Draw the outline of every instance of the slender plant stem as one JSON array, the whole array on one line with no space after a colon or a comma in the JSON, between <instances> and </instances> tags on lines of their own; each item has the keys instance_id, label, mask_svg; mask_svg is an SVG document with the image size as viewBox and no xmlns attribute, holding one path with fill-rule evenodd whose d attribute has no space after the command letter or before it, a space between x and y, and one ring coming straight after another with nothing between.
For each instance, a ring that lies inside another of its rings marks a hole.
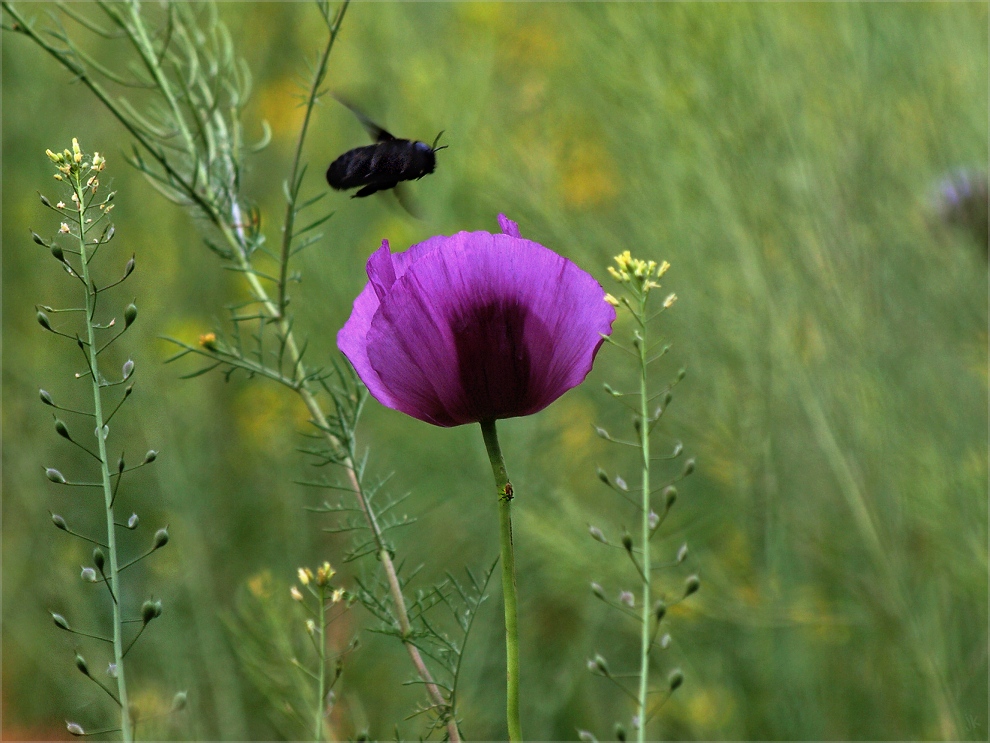
<instances>
[{"instance_id":1,"label":"slender plant stem","mask_svg":"<svg viewBox=\"0 0 990 743\"><path fill-rule=\"evenodd\" d=\"M86 306L86 325L90 368L94 373L90 375L94 401L94 413L107 525L107 543L109 562L109 578L112 595L114 661L116 670L117 696L121 709L121 730L124 743L131 743L133 735L125 678L123 636L122 638L121 594L116 543L116 529L113 505L114 493L109 467L104 431L104 423L94 322L94 314L97 296L88 272L88 256L86 251L85 192L80 176L77 172L73 177L73 186L77 199L77 218L81 276L87 289Z\"/></svg>"},{"instance_id":2,"label":"slender plant stem","mask_svg":"<svg viewBox=\"0 0 990 743\"><path fill-rule=\"evenodd\" d=\"M507 691L506 710L509 739L512 743L522 741L519 707L519 663L517 597L514 566L514 556L510 510L513 493L498 440L495 421L481 422L482 432L494 476L499 499L500 553L502 568L502 583L505 617L506 645Z\"/></svg>"},{"instance_id":3,"label":"slender plant stem","mask_svg":"<svg viewBox=\"0 0 990 743\"><path fill-rule=\"evenodd\" d=\"M644 321L640 328L639 347L640 371L640 445L642 457L642 504L641 523L642 598L641 615L641 649L638 697L638 711L637 742L641 743L645 740L646 714L648 697L649 655L652 639L650 627L652 617L650 535L650 428L648 416L647 361L646 355L648 346L646 325ZM646 297L645 292L640 299L640 318L646 318Z\"/></svg>"},{"instance_id":4,"label":"slender plant stem","mask_svg":"<svg viewBox=\"0 0 990 743\"><path fill-rule=\"evenodd\" d=\"M278 287L278 299L279 317L283 316L287 299L286 295L288 274L288 267L291 250L296 212L295 206L302 180L299 173L303 147L313 109L318 98L319 89L325 78L330 54L332 50L342 21L350 0L344 0L341 5L330 26L329 37L316 71L307 100L305 114L299 133L288 185L293 198L288 200L283 228Z\"/></svg>"},{"instance_id":5,"label":"slender plant stem","mask_svg":"<svg viewBox=\"0 0 990 743\"><path fill-rule=\"evenodd\" d=\"M319 743L324 740L323 731L325 698L327 693L326 686L326 595L327 587L324 585L319 587L319 617L318 628L320 633L319 642L319 663L318 686L318 697L316 707L314 742Z\"/></svg>"}]
</instances>

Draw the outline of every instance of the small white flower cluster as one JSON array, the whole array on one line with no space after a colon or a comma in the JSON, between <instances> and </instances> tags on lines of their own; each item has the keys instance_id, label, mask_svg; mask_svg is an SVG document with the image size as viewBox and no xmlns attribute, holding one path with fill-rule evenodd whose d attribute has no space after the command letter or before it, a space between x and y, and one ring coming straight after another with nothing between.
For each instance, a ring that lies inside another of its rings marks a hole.
<instances>
[{"instance_id":1,"label":"small white flower cluster","mask_svg":"<svg viewBox=\"0 0 990 743\"><path fill-rule=\"evenodd\" d=\"M630 251L626 251L614 257L617 267L613 266L608 267L609 274L618 282L629 285L633 292L639 296L644 296L653 289L659 289L661 285L656 279L662 278L671 266L666 260L658 264L654 261L646 261L632 258ZM605 301L618 308L622 302L611 294L606 294ZM670 294L663 302L664 309L671 307L677 299L676 294Z\"/></svg>"},{"instance_id":2,"label":"small white flower cluster","mask_svg":"<svg viewBox=\"0 0 990 743\"><path fill-rule=\"evenodd\" d=\"M320 588L328 586L330 579L337 573L328 562L324 562L315 572L309 568L298 568L298 581L304 586L308 586L313 583ZM336 588L330 594L330 604L337 604L345 598L346 594L343 588ZM304 595L297 586L291 586L290 595L296 601L304 601Z\"/></svg>"},{"instance_id":3,"label":"small white flower cluster","mask_svg":"<svg viewBox=\"0 0 990 743\"><path fill-rule=\"evenodd\" d=\"M90 189L95 194L99 185L98 174L104 170L107 160L97 152L93 154L91 159L85 160L77 138L72 138L72 150L66 149L60 154L48 149L46 153L50 160L58 166L58 173L53 177L60 181L65 180L65 176L78 176L81 181L82 174L96 172L86 180L85 187ZM56 208L65 208L65 203L60 201ZM78 198L74 193L72 198L78 205Z\"/></svg>"}]
</instances>

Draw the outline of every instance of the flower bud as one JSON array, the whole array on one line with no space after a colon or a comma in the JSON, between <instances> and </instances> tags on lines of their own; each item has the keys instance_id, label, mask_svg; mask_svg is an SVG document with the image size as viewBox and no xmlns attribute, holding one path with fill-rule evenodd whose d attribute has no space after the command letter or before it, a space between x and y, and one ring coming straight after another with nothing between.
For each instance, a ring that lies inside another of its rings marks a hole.
<instances>
[{"instance_id":1,"label":"flower bud","mask_svg":"<svg viewBox=\"0 0 990 743\"><path fill-rule=\"evenodd\" d=\"M53 612L52 611L51 615L55 625L63 630L70 631L70 627L66 619L60 614Z\"/></svg>"},{"instance_id":2,"label":"flower bud","mask_svg":"<svg viewBox=\"0 0 990 743\"><path fill-rule=\"evenodd\" d=\"M173 699L171 710L174 712L178 712L184 710L187 705L187 692L181 691L176 693Z\"/></svg>"},{"instance_id":3,"label":"flower bud","mask_svg":"<svg viewBox=\"0 0 990 743\"><path fill-rule=\"evenodd\" d=\"M591 582L591 589L594 595L601 600L605 600L605 594L603 589L601 585L595 582Z\"/></svg>"},{"instance_id":4,"label":"flower bud","mask_svg":"<svg viewBox=\"0 0 990 743\"><path fill-rule=\"evenodd\" d=\"M304 568L300 567L298 570L298 576L299 580L302 585L308 585L313 577L312 571L308 568Z\"/></svg>"},{"instance_id":5,"label":"flower bud","mask_svg":"<svg viewBox=\"0 0 990 743\"><path fill-rule=\"evenodd\" d=\"M70 441L72 440L70 435L63 421L57 418L55 420L55 429L58 435Z\"/></svg>"},{"instance_id":6,"label":"flower bud","mask_svg":"<svg viewBox=\"0 0 990 743\"><path fill-rule=\"evenodd\" d=\"M169 535L166 526L156 531L153 538L153 550L156 550L166 545L169 540Z\"/></svg>"},{"instance_id":7,"label":"flower bud","mask_svg":"<svg viewBox=\"0 0 990 743\"><path fill-rule=\"evenodd\" d=\"M47 330L51 331L53 330L50 324L48 316L42 311L38 311L37 316L37 320L40 325Z\"/></svg>"},{"instance_id":8,"label":"flower bud","mask_svg":"<svg viewBox=\"0 0 990 743\"><path fill-rule=\"evenodd\" d=\"M51 516L53 524L59 529L67 531L67 524L65 520L61 515L53 513Z\"/></svg>"},{"instance_id":9,"label":"flower bud","mask_svg":"<svg viewBox=\"0 0 990 743\"><path fill-rule=\"evenodd\" d=\"M125 308L124 315L125 325L125 329L131 325L136 319L137 315L137 308L135 304L131 303Z\"/></svg>"},{"instance_id":10,"label":"flower bud","mask_svg":"<svg viewBox=\"0 0 990 743\"><path fill-rule=\"evenodd\" d=\"M105 564L105 555L100 547L95 547L93 553L93 560L96 567L98 571L103 572Z\"/></svg>"},{"instance_id":11,"label":"flower bud","mask_svg":"<svg viewBox=\"0 0 990 743\"><path fill-rule=\"evenodd\" d=\"M648 515L648 522L650 530L656 529L660 521L660 517L655 511L651 510Z\"/></svg>"},{"instance_id":12,"label":"flower bud","mask_svg":"<svg viewBox=\"0 0 990 743\"><path fill-rule=\"evenodd\" d=\"M122 365L122 375L123 379L129 378L132 373L134 369L134 364L133 360L129 359Z\"/></svg>"},{"instance_id":13,"label":"flower bud","mask_svg":"<svg viewBox=\"0 0 990 743\"><path fill-rule=\"evenodd\" d=\"M690 458L692 459L688 459L685 465L682 476L687 476L693 473L695 469L695 458Z\"/></svg>"},{"instance_id":14,"label":"flower bud","mask_svg":"<svg viewBox=\"0 0 990 743\"><path fill-rule=\"evenodd\" d=\"M66 726L69 733L75 736L81 736L85 735L85 730L78 724L74 722L68 722L67 720Z\"/></svg>"},{"instance_id":15,"label":"flower bud","mask_svg":"<svg viewBox=\"0 0 990 743\"><path fill-rule=\"evenodd\" d=\"M606 660L600 654L596 654L594 658L589 663L589 670L596 670L606 676L609 676L609 669Z\"/></svg>"},{"instance_id":16,"label":"flower bud","mask_svg":"<svg viewBox=\"0 0 990 743\"><path fill-rule=\"evenodd\" d=\"M66 484L66 480L62 474L57 469L51 468L46 468L46 477L51 481L58 484Z\"/></svg>"},{"instance_id":17,"label":"flower bud","mask_svg":"<svg viewBox=\"0 0 990 743\"><path fill-rule=\"evenodd\" d=\"M604 534L601 529L596 526L589 526L589 533L592 537L594 539L604 544L609 544Z\"/></svg>"},{"instance_id":18,"label":"flower bud","mask_svg":"<svg viewBox=\"0 0 990 743\"><path fill-rule=\"evenodd\" d=\"M46 154L52 162L56 164L61 163L62 159L61 155L50 150L51 149L46 149Z\"/></svg>"},{"instance_id":19,"label":"flower bud","mask_svg":"<svg viewBox=\"0 0 990 743\"><path fill-rule=\"evenodd\" d=\"M131 530L135 529L139 523L139 518L136 513L132 513L127 522L127 528Z\"/></svg>"},{"instance_id":20,"label":"flower bud","mask_svg":"<svg viewBox=\"0 0 990 743\"><path fill-rule=\"evenodd\" d=\"M79 671L85 675L90 677L90 674L87 663L83 657L77 653L75 657L75 664Z\"/></svg>"},{"instance_id":21,"label":"flower bud","mask_svg":"<svg viewBox=\"0 0 990 743\"><path fill-rule=\"evenodd\" d=\"M42 402L47 405L51 406L55 406L52 396L45 389L39 389L39 396Z\"/></svg>"},{"instance_id":22,"label":"flower bud","mask_svg":"<svg viewBox=\"0 0 990 743\"><path fill-rule=\"evenodd\" d=\"M158 452L155 450L149 450L146 454L143 463L146 464L154 462L157 458Z\"/></svg>"},{"instance_id":23,"label":"flower bud","mask_svg":"<svg viewBox=\"0 0 990 743\"><path fill-rule=\"evenodd\" d=\"M336 572L328 562L324 562L316 571L316 579L315 581L317 586L322 587L326 586Z\"/></svg>"},{"instance_id":24,"label":"flower bud","mask_svg":"<svg viewBox=\"0 0 990 743\"><path fill-rule=\"evenodd\" d=\"M35 243L41 246L47 247L48 243L38 234L32 231L32 238Z\"/></svg>"},{"instance_id":25,"label":"flower bud","mask_svg":"<svg viewBox=\"0 0 990 743\"><path fill-rule=\"evenodd\" d=\"M300 602L304 599L303 595L300 591L297 586L292 586L290 589L290 594L293 600Z\"/></svg>"},{"instance_id":26,"label":"flower bud","mask_svg":"<svg viewBox=\"0 0 990 743\"><path fill-rule=\"evenodd\" d=\"M686 578L685 583L685 589L684 598L696 592L700 589L700 578L696 575L691 575Z\"/></svg>"},{"instance_id":27,"label":"flower bud","mask_svg":"<svg viewBox=\"0 0 990 743\"><path fill-rule=\"evenodd\" d=\"M85 582L96 583L98 579L96 571L91 567L82 567L80 578Z\"/></svg>"},{"instance_id":28,"label":"flower bud","mask_svg":"<svg viewBox=\"0 0 990 743\"><path fill-rule=\"evenodd\" d=\"M674 691L681 686L684 680L683 672L679 669L674 669L668 677L668 680L670 691Z\"/></svg>"}]
</instances>

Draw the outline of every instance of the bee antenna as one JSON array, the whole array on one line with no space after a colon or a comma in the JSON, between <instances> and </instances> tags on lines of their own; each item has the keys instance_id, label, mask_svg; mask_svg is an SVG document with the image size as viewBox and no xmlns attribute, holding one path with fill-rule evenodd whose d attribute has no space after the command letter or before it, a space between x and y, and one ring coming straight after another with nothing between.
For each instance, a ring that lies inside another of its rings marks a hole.
<instances>
[{"instance_id":1,"label":"bee antenna","mask_svg":"<svg viewBox=\"0 0 990 743\"><path fill-rule=\"evenodd\" d=\"M445 130L442 130L436 137L430 149L434 152L444 149L448 147L447 145L438 148L436 145L439 141Z\"/></svg>"}]
</instances>

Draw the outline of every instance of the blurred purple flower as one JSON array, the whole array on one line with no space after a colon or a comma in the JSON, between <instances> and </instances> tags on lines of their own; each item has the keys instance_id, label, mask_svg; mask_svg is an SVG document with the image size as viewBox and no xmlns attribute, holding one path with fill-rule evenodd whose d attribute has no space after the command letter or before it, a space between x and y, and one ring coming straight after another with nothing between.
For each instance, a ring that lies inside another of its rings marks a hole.
<instances>
[{"instance_id":1,"label":"blurred purple flower","mask_svg":"<svg viewBox=\"0 0 990 743\"><path fill-rule=\"evenodd\" d=\"M374 397L384 405L434 425L447 427L532 414L542 409L585 379L616 315L599 282L572 262L537 243L520 238L517 224L499 214L502 234L476 232L434 237L413 246L404 253L390 254L388 240L367 261L369 282L355 301L353 311L337 338L338 345Z\"/></svg>"},{"instance_id":2,"label":"blurred purple flower","mask_svg":"<svg viewBox=\"0 0 990 743\"><path fill-rule=\"evenodd\" d=\"M938 182L934 191L933 204L938 215L944 223L966 229L973 235L981 247L990 248L990 190L987 173L973 169L957 169Z\"/></svg>"}]
</instances>

